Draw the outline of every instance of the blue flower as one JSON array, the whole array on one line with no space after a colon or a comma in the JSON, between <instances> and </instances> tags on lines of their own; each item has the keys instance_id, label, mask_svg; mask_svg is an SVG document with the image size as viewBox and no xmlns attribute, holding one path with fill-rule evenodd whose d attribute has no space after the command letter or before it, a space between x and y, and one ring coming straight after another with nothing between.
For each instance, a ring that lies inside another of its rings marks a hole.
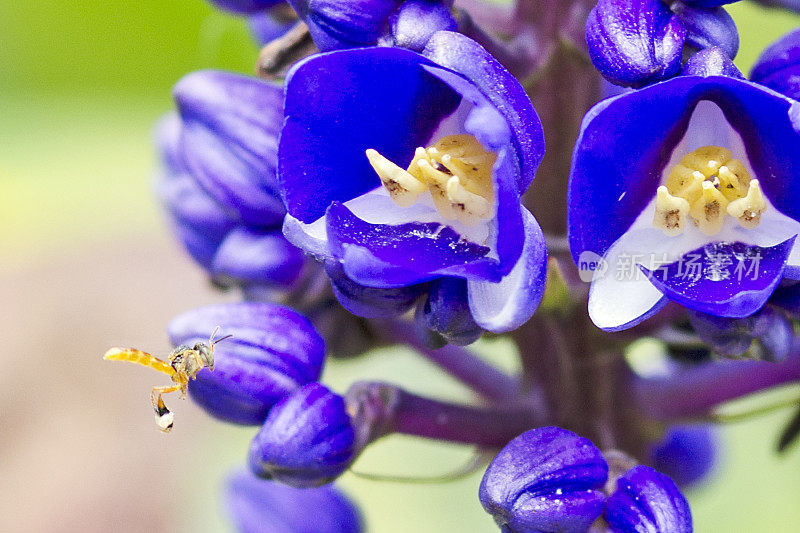
<instances>
[{"instance_id":1,"label":"blue flower","mask_svg":"<svg viewBox=\"0 0 800 533\"><path fill-rule=\"evenodd\" d=\"M168 326L168 334L173 345L188 345L207 340L209 333L219 326L221 335L233 335L215 347L215 364L213 372L208 369L201 370L189 385L189 392L193 400L214 416L232 423L258 425L264 421L273 405L304 385L319 378L323 367L325 352L324 341L305 318L292 310L278 305L252 302L214 305L191 310L173 319Z\"/></svg>"},{"instance_id":2,"label":"blue flower","mask_svg":"<svg viewBox=\"0 0 800 533\"><path fill-rule=\"evenodd\" d=\"M466 296L474 321L484 329L497 332L511 330L529 318L542 296L546 251L539 226L519 200L529 186L543 154L543 135L538 117L519 83L480 46L458 33L437 32L423 54L396 48L366 48L331 52L310 57L296 65L287 79L285 119L279 146L279 178L288 212L283 231L291 242L328 263L340 262L343 273L358 285L392 290L449 277L466 279Z\"/></svg>"},{"instance_id":3,"label":"blue flower","mask_svg":"<svg viewBox=\"0 0 800 533\"><path fill-rule=\"evenodd\" d=\"M691 512L688 503L673 481L666 476L646 466L636 466L618 479L616 491L609 497L604 515L612 533L689 533L693 531Z\"/></svg>"},{"instance_id":4,"label":"blue flower","mask_svg":"<svg viewBox=\"0 0 800 533\"><path fill-rule=\"evenodd\" d=\"M569 431L555 427L544 427L528 431L512 440L493 460L487 469L481 483L479 495L482 505L503 530L511 533L558 532L566 531L571 532L585 531L601 515L606 498L602 491L608 476L608 466L601 453L591 442Z\"/></svg>"},{"instance_id":5,"label":"blue flower","mask_svg":"<svg viewBox=\"0 0 800 533\"><path fill-rule=\"evenodd\" d=\"M575 148L569 186L569 241L574 260L580 265L591 263L595 267L589 298L589 314L598 328L617 331L636 324L657 312L669 299L700 313L731 318L747 317L761 308L783 278L800 278L800 249L793 245L800 228L800 207L795 200L800 172L800 103L744 79L716 74L736 69L728 62L691 61L686 75L602 101L587 113ZM722 53L711 51L702 56L708 60Z\"/></svg>"},{"instance_id":6,"label":"blue flower","mask_svg":"<svg viewBox=\"0 0 800 533\"><path fill-rule=\"evenodd\" d=\"M239 533L358 533L363 530L362 519L356 506L340 491L331 486L314 489L300 489L260 479L247 470L238 470L228 477L225 488L225 501L227 512Z\"/></svg>"}]
</instances>

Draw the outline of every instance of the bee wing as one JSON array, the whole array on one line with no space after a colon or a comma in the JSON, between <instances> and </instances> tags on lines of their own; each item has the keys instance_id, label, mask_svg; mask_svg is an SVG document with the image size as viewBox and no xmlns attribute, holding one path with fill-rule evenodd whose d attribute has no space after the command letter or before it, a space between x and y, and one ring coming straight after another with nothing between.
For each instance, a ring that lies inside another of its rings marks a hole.
<instances>
[{"instance_id":1,"label":"bee wing","mask_svg":"<svg viewBox=\"0 0 800 533\"><path fill-rule=\"evenodd\" d=\"M105 360L118 361L126 361L148 367L171 376L175 374L174 368L168 363L146 352L140 350L129 348L123 348L115 347L108 350L103 357Z\"/></svg>"}]
</instances>

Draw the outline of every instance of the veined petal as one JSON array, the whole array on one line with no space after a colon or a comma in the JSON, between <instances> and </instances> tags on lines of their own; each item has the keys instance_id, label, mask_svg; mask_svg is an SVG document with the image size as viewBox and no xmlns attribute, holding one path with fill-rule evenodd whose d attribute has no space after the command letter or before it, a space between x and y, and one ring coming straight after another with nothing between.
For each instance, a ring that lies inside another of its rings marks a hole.
<instances>
[{"instance_id":1,"label":"veined petal","mask_svg":"<svg viewBox=\"0 0 800 533\"><path fill-rule=\"evenodd\" d=\"M795 241L794 237L772 248L762 248L741 243L716 243L690 252L680 260L655 270L645 270L651 282L669 298L691 309L717 316L737 318L749 316L762 307L781 280L786 263ZM698 265L696 269L689 264Z\"/></svg>"}]
</instances>

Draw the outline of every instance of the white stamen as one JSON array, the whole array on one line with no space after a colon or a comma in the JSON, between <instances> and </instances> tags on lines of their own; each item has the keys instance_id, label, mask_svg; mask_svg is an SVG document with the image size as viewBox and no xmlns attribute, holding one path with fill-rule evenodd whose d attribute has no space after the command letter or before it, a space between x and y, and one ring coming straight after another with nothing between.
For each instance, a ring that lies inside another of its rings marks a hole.
<instances>
[{"instance_id":1,"label":"white stamen","mask_svg":"<svg viewBox=\"0 0 800 533\"><path fill-rule=\"evenodd\" d=\"M760 186L759 180L755 179L750 181L748 191L745 197L732 201L727 207L727 211L732 217L736 218L741 226L747 229L751 229L757 227L761 220L761 216L766 209L767 205Z\"/></svg>"},{"instance_id":2,"label":"white stamen","mask_svg":"<svg viewBox=\"0 0 800 533\"><path fill-rule=\"evenodd\" d=\"M411 174L384 157L372 148L365 151L371 165L381 180L384 186L388 191L393 201L400 207L409 207L415 203L419 194L423 193L428 188Z\"/></svg>"},{"instance_id":3,"label":"white stamen","mask_svg":"<svg viewBox=\"0 0 800 533\"><path fill-rule=\"evenodd\" d=\"M683 198L677 197L670 194L666 186L660 186L657 190L657 194L656 207L654 215L653 224L656 228L661 229L664 234L670 236L680 235L685 230L686 219L690 209L690 205L688 201Z\"/></svg>"}]
</instances>

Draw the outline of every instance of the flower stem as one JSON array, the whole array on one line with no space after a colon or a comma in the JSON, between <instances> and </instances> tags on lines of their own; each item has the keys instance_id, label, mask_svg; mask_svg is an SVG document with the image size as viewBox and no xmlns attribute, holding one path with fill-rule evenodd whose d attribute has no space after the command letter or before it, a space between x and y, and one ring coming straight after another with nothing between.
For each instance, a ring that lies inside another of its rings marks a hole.
<instances>
[{"instance_id":1,"label":"flower stem","mask_svg":"<svg viewBox=\"0 0 800 533\"><path fill-rule=\"evenodd\" d=\"M651 379L639 379L634 382L635 397L640 406L651 416L657 419L665 420L691 417L703 415L713 408L725 402L753 393L800 380L800 340L795 339L795 345L791 353L785 360L774 363L759 361L735 361L711 362L667 378Z\"/></svg>"},{"instance_id":2,"label":"flower stem","mask_svg":"<svg viewBox=\"0 0 800 533\"><path fill-rule=\"evenodd\" d=\"M519 397L520 389L520 383L518 379L509 375L481 359L464 347L448 345L438 349L432 349L424 345L419 339L411 324L398 321L388 321L381 324L380 328L392 342L400 343L408 345L432 362L488 400L507 400Z\"/></svg>"},{"instance_id":3,"label":"flower stem","mask_svg":"<svg viewBox=\"0 0 800 533\"><path fill-rule=\"evenodd\" d=\"M370 442L386 434L395 433L417 436L432 439L469 444L490 448L501 447L517 435L533 427L540 425L541 421L537 414L527 406L502 408L498 407L477 407L457 404L426 398L406 391L392 384L375 382L360 382L354 384L347 393L346 401L359 434L368 436L363 442Z\"/></svg>"}]
</instances>

